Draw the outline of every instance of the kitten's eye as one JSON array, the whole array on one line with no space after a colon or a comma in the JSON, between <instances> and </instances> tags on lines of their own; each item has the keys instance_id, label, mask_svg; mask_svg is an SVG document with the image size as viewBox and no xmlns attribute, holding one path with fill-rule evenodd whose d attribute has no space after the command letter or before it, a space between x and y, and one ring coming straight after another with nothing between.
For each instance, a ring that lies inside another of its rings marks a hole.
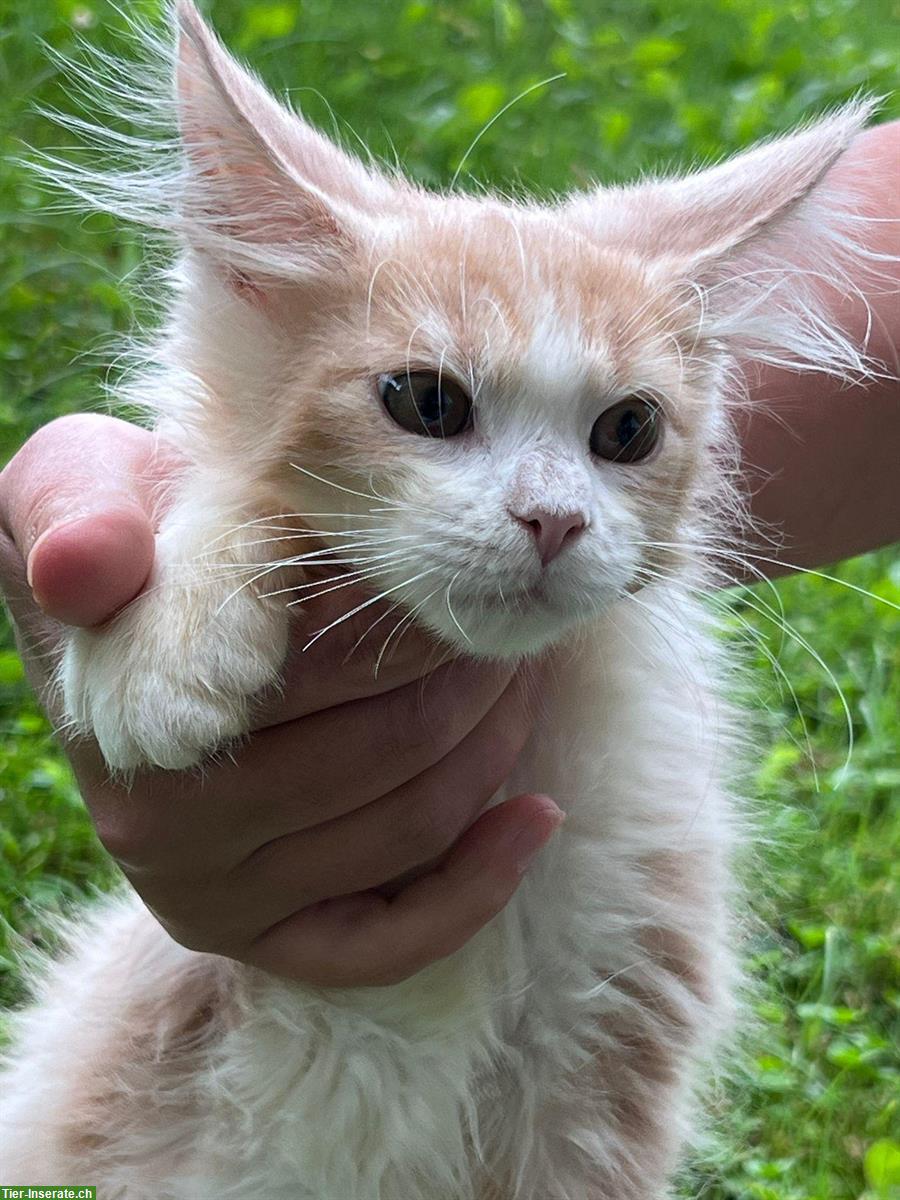
<instances>
[{"instance_id":1,"label":"kitten's eye","mask_svg":"<svg viewBox=\"0 0 900 1200\"><path fill-rule=\"evenodd\" d=\"M412 433L435 438L452 437L466 430L471 424L472 404L471 399L461 386L448 376L428 371L417 371L380 376L378 382L380 396L389 414L397 424Z\"/></svg>"},{"instance_id":2,"label":"kitten's eye","mask_svg":"<svg viewBox=\"0 0 900 1200\"><path fill-rule=\"evenodd\" d=\"M633 463L645 458L658 443L661 432L661 416L659 406L649 398L635 395L621 401L607 409L595 422L590 435L590 447L593 453L605 459L622 463Z\"/></svg>"}]
</instances>

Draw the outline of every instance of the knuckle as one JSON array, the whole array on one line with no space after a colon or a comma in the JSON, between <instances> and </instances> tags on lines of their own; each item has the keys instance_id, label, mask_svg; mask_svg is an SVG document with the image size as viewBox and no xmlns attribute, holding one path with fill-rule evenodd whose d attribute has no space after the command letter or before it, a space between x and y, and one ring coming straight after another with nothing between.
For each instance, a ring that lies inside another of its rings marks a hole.
<instances>
[{"instance_id":1,"label":"knuckle","mask_svg":"<svg viewBox=\"0 0 900 1200\"><path fill-rule=\"evenodd\" d=\"M440 669L432 677L415 681L398 692L395 703L387 707L389 714L392 740L398 748L429 762L436 762L458 746L483 717L490 704L489 681L480 670L459 669L456 663Z\"/></svg>"},{"instance_id":2,"label":"knuckle","mask_svg":"<svg viewBox=\"0 0 900 1200\"><path fill-rule=\"evenodd\" d=\"M365 982L368 986L387 987L402 983L433 964L454 954L480 930L503 906L503 902L499 900L469 918L461 929L454 925L444 929L432 928L429 932L427 941L411 941L403 945L396 945L382 955L377 964L370 968Z\"/></svg>"},{"instance_id":3,"label":"knuckle","mask_svg":"<svg viewBox=\"0 0 900 1200\"><path fill-rule=\"evenodd\" d=\"M138 889L145 904L168 935L178 944L191 951L243 960L253 942L254 931L247 928L247 923L229 914L219 892L203 890L183 881L174 884L155 878L144 889L142 880L138 880Z\"/></svg>"},{"instance_id":4,"label":"knuckle","mask_svg":"<svg viewBox=\"0 0 900 1200\"><path fill-rule=\"evenodd\" d=\"M32 436L28 445L42 450L48 445L56 445L60 443L70 444L73 438L80 439L93 436L108 425L110 419L98 413L74 413L56 417L37 430Z\"/></svg>"},{"instance_id":5,"label":"knuckle","mask_svg":"<svg viewBox=\"0 0 900 1200\"><path fill-rule=\"evenodd\" d=\"M83 413L66 415L55 418L37 430L20 450L15 461L21 465L30 466L38 464L42 467L48 462L68 462L73 448L95 439L99 431L110 419L98 414ZM34 475L35 481L42 481L45 492L52 492L55 481L42 471Z\"/></svg>"},{"instance_id":6,"label":"knuckle","mask_svg":"<svg viewBox=\"0 0 900 1200\"><path fill-rule=\"evenodd\" d=\"M139 806L125 803L104 803L95 797L86 799L90 806L93 823L99 839L104 847L115 860L125 866L143 870L158 866L165 853L160 848L165 846L165 842L154 827L154 823L143 815Z\"/></svg>"},{"instance_id":7,"label":"knuckle","mask_svg":"<svg viewBox=\"0 0 900 1200\"><path fill-rule=\"evenodd\" d=\"M56 483L54 465L62 460L62 447L65 447L65 461L69 461L74 440L83 440L84 434L79 428L79 418L71 415L57 418L39 429L29 438L4 468L2 474L3 527L16 538L32 525L53 494Z\"/></svg>"}]
</instances>

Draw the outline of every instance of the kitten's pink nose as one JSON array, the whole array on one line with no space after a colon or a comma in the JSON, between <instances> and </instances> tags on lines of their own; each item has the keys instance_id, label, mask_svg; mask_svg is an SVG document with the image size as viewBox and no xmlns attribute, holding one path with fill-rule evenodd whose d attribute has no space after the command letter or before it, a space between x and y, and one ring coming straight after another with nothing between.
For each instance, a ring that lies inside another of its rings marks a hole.
<instances>
[{"instance_id":1,"label":"kitten's pink nose","mask_svg":"<svg viewBox=\"0 0 900 1200\"><path fill-rule=\"evenodd\" d=\"M543 566L547 566L559 553L566 542L570 541L586 527L586 520L582 512L573 512L562 514L551 514L539 509L524 513L510 512L513 517L531 531L535 538L537 550Z\"/></svg>"}]
</instances>

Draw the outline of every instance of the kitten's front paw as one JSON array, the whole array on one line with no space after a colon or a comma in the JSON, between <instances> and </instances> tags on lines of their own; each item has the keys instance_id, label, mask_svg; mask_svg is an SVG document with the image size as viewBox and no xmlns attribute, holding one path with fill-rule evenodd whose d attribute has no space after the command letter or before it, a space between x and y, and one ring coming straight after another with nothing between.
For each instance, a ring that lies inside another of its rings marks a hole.
<instances>
[{"instance_id":1,"label":"kitten's front paw","mask_svg":"<svg viewBox=\"0 0 900 1200\"><path fill-rule=\"evenodd\" d=\"M211 617L206 625L196 620L197 612L178 612L176 603L164 604L147 596L101 631L76 631L66 648L60 674L64 700L70 724L77 732L94 736L109 767L127 773L142 765L182 770L199 762L216 747L247 732L249 721L249 704L253 695L276 680L286 645L286 617L249 598L239 614L227 608L228 619Z\"/></svg>"}]
</instances>

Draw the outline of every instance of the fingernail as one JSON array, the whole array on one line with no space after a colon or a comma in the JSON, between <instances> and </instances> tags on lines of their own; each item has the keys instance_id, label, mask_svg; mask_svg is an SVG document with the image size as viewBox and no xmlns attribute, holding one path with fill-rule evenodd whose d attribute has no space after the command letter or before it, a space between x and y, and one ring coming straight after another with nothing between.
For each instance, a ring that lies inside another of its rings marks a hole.
<instances>
[{"instance_id":1,"label":"fingernail","mask_svg":"<svg viewBox=\"0 0 900 1200\"><path fill-rule=\"evenodd\" d=\"M34 593L33 571L34 555L34 551L46 534L42 534L29 553L26 560L26 577L28 585Z\"/></svg>"},{"instance_id":2,"label":"fingernail","mask_svg":"<svg viewBox=\"0 0 900 1200\"><path fill-rule=\"evenodd\" d=\"M37 554L41 546L61 530L75 524L84 518L84 514L78 514L77 516L69 517L51 526L40 534L33 544L27 556L25 565L26 571L26 579L36 605L43 611L48 611L49 599L42 591L40 585L36 585L34 577Z\"/></svg>"},{"instance_id":3,"label":"fingernail","mask_svg":"<svg viewBox=\"0 0 900 1200\"><path fill-rule=\"evenodd\" d=\"M517 831L512 840L512 846L516 868L519 874L524 874L534 859L565 820L565 815L549 797L541 797L547 804L525 826Z\"/></svg>"},{"instance_id":4,"label":"fingernail","mask_svg":"<svg viewBox=\"0 0 900 1200\"><path fill-rule=\"evenodd\" d=\"M81 511L74 515L71 515L51 526L42 532L33 543L26 559L26 578L29 586L34 593L34 585L33 576L36 553L43 544L61 530L77 523L91 514Z\"/></svg>"}]
</instances>

